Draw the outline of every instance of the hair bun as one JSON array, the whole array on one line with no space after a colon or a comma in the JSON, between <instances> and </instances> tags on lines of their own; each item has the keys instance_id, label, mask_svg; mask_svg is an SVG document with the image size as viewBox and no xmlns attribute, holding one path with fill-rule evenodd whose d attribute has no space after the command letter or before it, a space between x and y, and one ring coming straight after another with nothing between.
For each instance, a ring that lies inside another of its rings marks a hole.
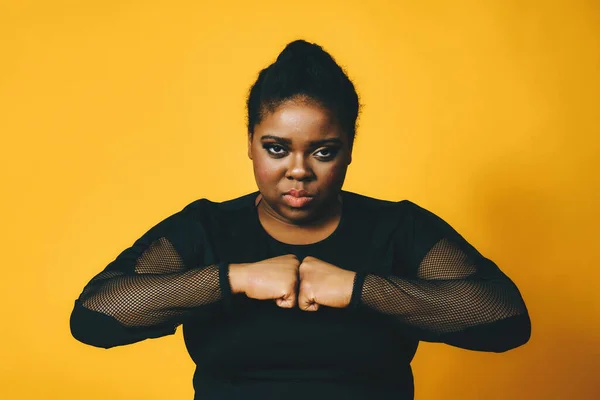
<instances>
[{"instance_id":1,"label":"hair bun","mask_svg":"<svg viewBox=\"0 0 600 400\"><path fill-rule=\"evenodd\" d=\"M308 55L317 53L323 49L319 45L305 41L305 40L300 39L289 43L278 56L276 62L283 62L299 58L304 58Z\"/></svg>"},{"instance_id":2,"label":"hair bun","mask_svg":"<svg viewBox=\"0 0 600 400\"><path fill-rule=\"evenodd\" d=\"M248 118L248 131L250 139L254 133L254 128L264 117L273 112L286 101L301 98L313 102L320 107L328 111L340 125L341 129L348 134L350 144L354 140L359 109L359 99L353 84L343 69L337 63L330 54L319 45L300 39L287 43L275 61L267 67L261 70L256 81L252 86L247 100Z\"/></svg>"}]
</instances>

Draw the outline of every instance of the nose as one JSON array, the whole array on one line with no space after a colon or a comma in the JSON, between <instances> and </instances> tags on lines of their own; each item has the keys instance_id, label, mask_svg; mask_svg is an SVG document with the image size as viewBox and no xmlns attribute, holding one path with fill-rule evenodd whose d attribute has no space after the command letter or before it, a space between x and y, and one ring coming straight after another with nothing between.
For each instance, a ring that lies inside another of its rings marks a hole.
<instances>
[{"instance_id":1,"label":"nose","mask_svg":"<svg viewBox=\"0 0 600 400\"><path fill-rule=\"evenodd\" d=\"M299 154L294 157L290 157L291 163L288 169L287 178L291 180L297 180L301 181L303 180L312 179L314 174L313 173L308 162L302 154Z\"/></svg>"}]
</instances>

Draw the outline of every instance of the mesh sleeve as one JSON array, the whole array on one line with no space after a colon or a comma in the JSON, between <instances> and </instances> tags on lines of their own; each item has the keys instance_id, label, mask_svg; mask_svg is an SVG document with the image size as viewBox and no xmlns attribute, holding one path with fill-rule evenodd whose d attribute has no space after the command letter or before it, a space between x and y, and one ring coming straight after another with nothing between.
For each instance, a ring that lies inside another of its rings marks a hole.
<instances>
[{"instance_id":1,"label":"mesh sleeve","mask_svg":"<svg viewBox=\"0 0 600 400\"><path fill-rule=\"evenodd\" d=\"M530 334L530 321L525 304L517 287L492 261L484 257L445 222L433 214L413 204L413 217L408 220L407 229L412 232L401 240L397 240L397 250L399 257L398 273L390 276L382 276L371 274L360 274L355 281L354 292L355 306L391 316L400 324L407 334L418 340L447 343L458 347L475 350L502 352L521 345L528 341ZM400 270L410 272L400 274Z\"/></svg>"},{"instance_id":2,"label":"mesh sleeve","mask_svg":"<svg viewBox=\"0 0 600 400\"><path fill-rule=\"evenodd\" d=\"M198 266L197 262L201 259L199 239L182 214L178 213L152 228L119 256L89 282L77 300L71 318L71 331L78 340L96 346L106 348L135 342L149 338L173 334L178 326L197 312L210 312L218 310L229 289L226 273L227 264Z\"/></svg>"}]
</instances>

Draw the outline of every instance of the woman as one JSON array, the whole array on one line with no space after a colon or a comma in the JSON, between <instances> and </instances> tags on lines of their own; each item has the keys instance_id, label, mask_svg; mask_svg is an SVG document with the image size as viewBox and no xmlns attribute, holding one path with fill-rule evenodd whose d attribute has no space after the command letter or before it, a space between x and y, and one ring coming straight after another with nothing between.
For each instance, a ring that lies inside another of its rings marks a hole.
<instances>
[{"instance_id":1,"label":"woman","mask_svg":"<svg viewBox=\"0 0 600 400\"><path fill-rule=\"evenodd\" d=\"M70 320L73 337L90 345L107 348L171 334L182 324L187 348L197 366L194 383L197 399L414 399L411 361L419 341L440 342L471 350L502 352L526 343L530 335L530 322L526 306L512 281L440 218L411 202L380 200L341 190L351 156L359 103L353 84L329 54L317 45L299 40L288 44L273 64L261 71L248 97L248 155L253 164L258 191L220 203L201 198L153 227L91 280L77 300Z\"/></svg>"}]
</instances>

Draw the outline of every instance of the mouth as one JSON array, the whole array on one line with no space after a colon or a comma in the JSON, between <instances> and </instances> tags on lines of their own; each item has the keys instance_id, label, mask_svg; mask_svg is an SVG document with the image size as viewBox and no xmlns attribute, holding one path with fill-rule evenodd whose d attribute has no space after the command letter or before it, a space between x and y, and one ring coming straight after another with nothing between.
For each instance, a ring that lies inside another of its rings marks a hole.
<instances>
[{"instance_id":1,"label":"mouth","mask_svg":"<svg viewBox=\"0 0 600 400\"><path fill-rule=\"evenodd\" d=\"M283 197L284 201L291 207L298 208L304 207L312 201L313 201L313 197L305 196L294 196L290 194L285 194Z\"/></svg>"},{"instance_id":2,"label":"mouth","mask_svg":"<svg viewBox=\"0 0 600 400\"><path fill-rule=\"evenodd\" d=\"M286 193L283 195L290 196L297 198L312 198L312 197L307 191L303 190L292 189Z\"/></svg>"}]
</instances>

